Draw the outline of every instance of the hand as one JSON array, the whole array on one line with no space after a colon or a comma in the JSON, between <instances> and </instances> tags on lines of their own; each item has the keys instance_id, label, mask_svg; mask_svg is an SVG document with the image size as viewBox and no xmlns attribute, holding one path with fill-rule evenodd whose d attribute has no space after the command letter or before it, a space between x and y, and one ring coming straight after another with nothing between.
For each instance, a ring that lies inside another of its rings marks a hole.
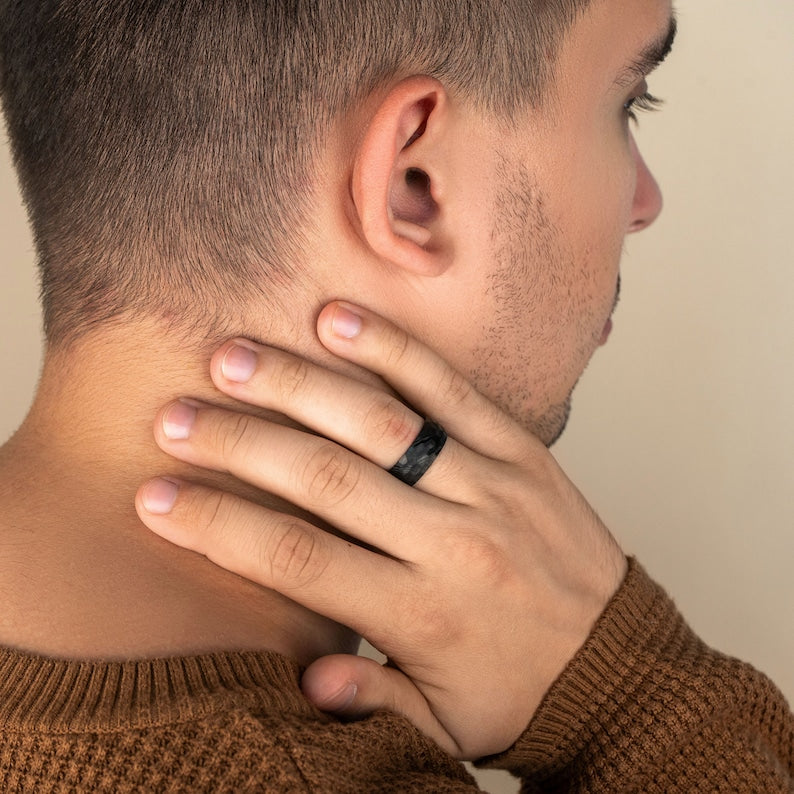
<instances>
[{"instance_id":1,"label":"hand","mask_svg":"<svg viewBox=\"0 0 794 794\"><path fill-rule=\"evenodd\" d=\"M234 341L226 344L212 358L211 373L217 388L241 401L283 413L321 436L208 405L199 407L188 438L173 441L165 436L161 413L156 426L157 441L166 452L195 465L224 471L309 511L363 544L352 543L300 519L182 481L169 512L146 510L163 481L152 481L139 490L137 505L142 521L161 536L356 630L390 658L388 667L360 657L332 656L317 660L304 674L303 690L319 707L352 717L383 707L402 713L457 758L476 758L506 750L524 730L548 688L587 638L595 621L624 578L627 561L602 523L539 441L480 394L433 352L383 319L347 304L333 303L320 314L317 333L328 351L382 376L412 407L442 423L450 436L438 458L413 488L384 471L398 460L422 426L421 416L387 393L278 350L241 342L252 353L245 383Z\"/></svg>"}]
</instances>

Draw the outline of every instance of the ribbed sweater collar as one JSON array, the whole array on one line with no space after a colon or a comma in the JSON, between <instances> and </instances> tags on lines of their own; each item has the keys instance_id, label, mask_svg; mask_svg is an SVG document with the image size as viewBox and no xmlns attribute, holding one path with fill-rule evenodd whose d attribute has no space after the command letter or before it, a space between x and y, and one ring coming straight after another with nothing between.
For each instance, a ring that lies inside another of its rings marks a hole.
<instances>
[{"instance_id":1,"label":"ribbed sweater collar","mask_svg":"<svg viewBox=\"0 0 794 794\"><path fill-rule=\"evenodd\" d=\"M35 656L8 649L0 649L0 725L8 729L111 731L124 728L149 726L196 718L229 706L232 701L264 712L293 713L305 718L326 719L305 700L299 689L300 669L294 661L270 652L233 652L184 657L116 662L59 660Z\"/></svg>"}]
</instances>

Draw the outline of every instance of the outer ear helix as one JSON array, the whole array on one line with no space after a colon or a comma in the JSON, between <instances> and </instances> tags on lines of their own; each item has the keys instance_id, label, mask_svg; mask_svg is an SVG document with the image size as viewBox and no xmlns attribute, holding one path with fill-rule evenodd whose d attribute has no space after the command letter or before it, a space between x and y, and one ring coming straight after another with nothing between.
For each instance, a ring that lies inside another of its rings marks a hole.
<instances>
[{"instance_id":1,"label":"outer ear helix","mask_svg":"<svg viewBox=\"0 0 794 794\"><path fill-rule=\"evenodd\" d=\"M446 271L452 259L447 240L442 238L438 221L440 211L433 198L433 178L422 165L423 161L434 159L434 147L443 142L446 96L442 85L430 77L412 77L396 86L380 104L357 150L351 180L351 196L364 240L377 255L397 266L419 275L434 276Z\"/></svg>"}]
</instances>

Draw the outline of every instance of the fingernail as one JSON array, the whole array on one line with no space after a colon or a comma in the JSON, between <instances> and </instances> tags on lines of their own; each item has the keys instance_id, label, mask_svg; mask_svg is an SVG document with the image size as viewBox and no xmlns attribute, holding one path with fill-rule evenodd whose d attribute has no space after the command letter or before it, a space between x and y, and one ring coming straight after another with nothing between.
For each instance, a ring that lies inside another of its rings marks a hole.
<instances>
[{"instance_id":1,"label":"fingernail","mask_svg":"<svg viewBox=\"0 0 794 794\"><path fill-rule=\"evenodd\" d=\"M191 430L198 412L195 407L183 401L179 401L172 404L166 412L163 418L163 431L166 437L171 440L183 440L189 438Z\"/></svg>"},{"instance_id":2,"label":"fingernail","mask_svg":"<svg viewBox=\"0 0 794 794\"><path fill-rule=\"evenodd\" d=\"M253 350L237 345L235 345L226 352L221 365L221 370L223 375L226 379L234 382L243 383L247 382L251 377L256 369L257 361L257 355Z\"/></svg>"},{"instance_id":3,"label":"fingernail","mask_svg":"<svg viewBox=\"0 0 794 794\"><path fill-rule=\"evenodd\" d=\"M349 682L335 693L324 700L321 706L322 709L332 711L340 711L348 707L354 700L358 690L357 684L353 682Z\"/></svg>"},{"instance_id":4,"label":"fingernail","mask_svg":"<svg viewBox=\"0 0 794 794\"><path fill-rule=\"evenodd\" d=\"M356 337L360 332L362 325L362 320L360 316L356 314L348 308L340 304L337 307L332 320L331 327L333 333L338 336L343 338L350 339Z\"/></svg>"},{"instance_id":5,"label":"fingernail","mask_svg":"<svg viewBox=\"0 0 794 794\"><path fill-rule=\"evenodd\" d=\"M144 487L141 493L141 500L144 507L149 513L160 515L168 514L172 509L178 494L178 485L173 481L162 478L158 478L147 483Z\"/></svg>"}]
</instances>

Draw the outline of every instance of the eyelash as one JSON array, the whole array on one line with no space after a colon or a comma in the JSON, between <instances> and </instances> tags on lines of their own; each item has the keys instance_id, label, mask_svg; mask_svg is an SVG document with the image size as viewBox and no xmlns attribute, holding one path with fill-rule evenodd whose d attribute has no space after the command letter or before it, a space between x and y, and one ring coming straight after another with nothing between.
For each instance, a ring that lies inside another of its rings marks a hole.
<instances>
[{"instance_id":1,"label":"eyelash","mask_svg":"<svg viewBox=\"0 0 794 794\"><path fill-rule=\"evenodd\" d=\"M649 112L658 111L663 104L663 100L658 98L646 91L645 93L631 99L624 105L624 109L629 117L633 122L638 123L638 116L640 112Z\"/></svg>"}]
</instances>

